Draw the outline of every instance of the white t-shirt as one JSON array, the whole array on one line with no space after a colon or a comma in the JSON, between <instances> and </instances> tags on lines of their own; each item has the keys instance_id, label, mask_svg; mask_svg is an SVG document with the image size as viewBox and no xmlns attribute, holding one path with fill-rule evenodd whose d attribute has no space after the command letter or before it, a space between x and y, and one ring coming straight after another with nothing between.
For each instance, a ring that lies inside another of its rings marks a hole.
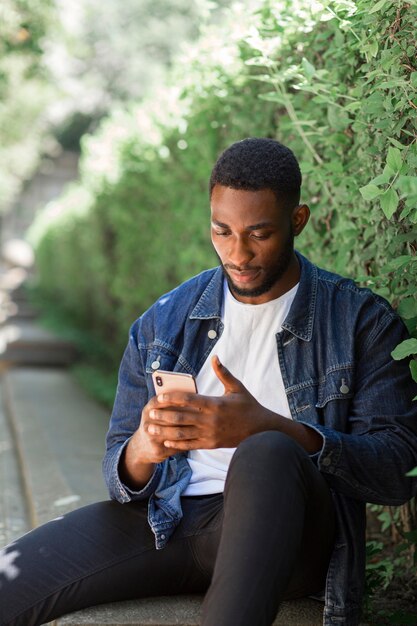
<instances>
[{"instance_id":1,"label":"white t-shirt","mask_svg":"<svg viewBox=\"0 0 417 626\"><path fill-rule=\"evenodd\" d=\"M298 284L279 298L258 305L242 303L233 297L225 280L223 316L224 330L196 378L198 393L203 395L220 396L224 394L224 388L211 367L211 357L217 354L221 362L236 378L240 380L261 405L287 418L291 418L290 411L279 365L276 341L276 335L281 329L292 303L298 288ZM228 467L235 448L221 448L212 450L193 450L189 452L188 462L192 471L191 480L183 495L199 495L223 492Z\"/></svg>"}]
</instances>

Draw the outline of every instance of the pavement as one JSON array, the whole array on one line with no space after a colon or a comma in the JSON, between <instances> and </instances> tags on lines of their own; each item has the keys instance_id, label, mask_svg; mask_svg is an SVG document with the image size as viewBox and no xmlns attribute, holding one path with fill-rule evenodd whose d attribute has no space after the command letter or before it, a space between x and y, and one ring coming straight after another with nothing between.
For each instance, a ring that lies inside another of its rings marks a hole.
<instances>
[{"instance_id":1,"label":"pavement","mask_svg":"<svg viewBox=\"0 0 417 626\"><path fill-rule=\"evenodd\" d=\"M10 543L16 538L29 530L28 512L24 495L23 482L21 476L20 469L13 437L9 422L6 418L4 407L0 404L0 546Z\"/></svg>"},{"instance_id":2,"label":"pavement","mask_svg":"<svg viewBox=\"0 0 417 626\"><path fill-rule=\"evenodd\" d=\"M63 350L62 340L41 328L26 306L24 316L20 317L13 306L13 321L6 315L0 332L9 325L25 329L24 350L15 345L21 340L15 337L0 348L1 377L0 386L0 547L10 542L31 528L73 509L108 497L101 474L101 461L110 412L92 400L74 380L67 366L76 354L71 346L66 345L66 357L60 360L57 355ZM174 596L108 604L76 612L56 620L52 626L197 626L200 622L201 596ZM308 599L283 604L273 626L321 626L323 603Z\"/></svg>"},{"instance_id":3,"label":"pavement","mask_svg":"<svg viewBox=\"0 0 417 626\"><path fill-rule=\"evenodd\" d=\"M105 436L108 424L109 412L88 397L66 369L21 366L11 368L3 372L1 389L3 405L13 433L17 459L19 463L30 526L34 527L68 511L92 502L108 498L101 472L101 459L103 455Z\"/></svg>"}]
</instances>

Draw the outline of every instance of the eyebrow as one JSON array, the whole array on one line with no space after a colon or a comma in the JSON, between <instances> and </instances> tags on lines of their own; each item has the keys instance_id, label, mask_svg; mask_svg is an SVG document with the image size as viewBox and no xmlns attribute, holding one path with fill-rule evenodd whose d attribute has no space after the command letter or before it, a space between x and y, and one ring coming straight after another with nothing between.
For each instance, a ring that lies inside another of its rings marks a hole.
<instances>
[{"instance_id":1,"label":"eyebrow","mask_svg":"<svg viewBox=\"0 0 417 626\"><path fill-rule=\"evenodd\" d=\"M251 225L247 226L246 229L251 231L255 230L259 230L265 228L269 228L273 226L273 222L263 221L265 222L261 222ZM226 229L230 226L226 224L218 221L214 219L211 219L212 223L217 226Z\"/></svg>"}]
</instances>

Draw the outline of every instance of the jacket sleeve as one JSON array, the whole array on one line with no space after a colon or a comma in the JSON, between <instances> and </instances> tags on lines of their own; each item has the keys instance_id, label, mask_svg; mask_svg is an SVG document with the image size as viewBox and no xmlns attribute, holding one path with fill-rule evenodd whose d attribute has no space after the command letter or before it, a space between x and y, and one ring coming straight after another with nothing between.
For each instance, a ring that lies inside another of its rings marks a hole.
<instances>
[{"instance_id":1,"label":"jacket sleeve","mask_svg":"<svg viewBox=\"0 0 417 626\"><path fill-rule=\"evenodd\" d=\"M358 358L355 379L355 389L348 420L349 428L347 432L341 432L320 424L308 424L323 436L323 446L316 459L318 467L333 489L353 498L379 504L401 505L417 493L417 480L406 476L407 472L417 466L417 402L413 400L417 393L417 386L411 378L408 360L396 361L391 358L391 351L409 335L402 322L391 310L373 327L358 336L357 347Z\"/></svg>"},{"instance_id":2,"label":"jacket sleeve","mask_svg":"<svg viewBox=\"0 0 417 626\"><path fill-rule=\"evenodd\" d=\"M115 400L106 441L106 451L103 461L103 473L111 498L123 503L133 500L146 499L154 492L159 482L162 471L162 464L157 464L153 474L145 487L139 491L134 491L130 489L121 481L119 473L119 462L128 441L139 426L142 410L150 398L145 379L145 366L138 347L138 334L141 324L141 318L131 326L128 342L120 366L118 383Z\"/></svg>"}]
</instances>

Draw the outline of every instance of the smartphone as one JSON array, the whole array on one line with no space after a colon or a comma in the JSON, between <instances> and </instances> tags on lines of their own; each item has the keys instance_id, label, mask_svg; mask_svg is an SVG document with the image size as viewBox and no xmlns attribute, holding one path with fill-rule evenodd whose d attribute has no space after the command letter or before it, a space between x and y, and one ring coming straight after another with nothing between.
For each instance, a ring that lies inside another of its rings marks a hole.
<instances>
[{"instance_id":1,"label":"smartphone","mask_svg":"<svg viewBox=\"0 0 417 626\"><path fill-rule=\"evenodd\" d=\"M196 393L197 389L195 380L192 375L184 373L159 370L152 372L152 377L156 394L168 391L179 391Z\"/></svg>"}]
</instances>

